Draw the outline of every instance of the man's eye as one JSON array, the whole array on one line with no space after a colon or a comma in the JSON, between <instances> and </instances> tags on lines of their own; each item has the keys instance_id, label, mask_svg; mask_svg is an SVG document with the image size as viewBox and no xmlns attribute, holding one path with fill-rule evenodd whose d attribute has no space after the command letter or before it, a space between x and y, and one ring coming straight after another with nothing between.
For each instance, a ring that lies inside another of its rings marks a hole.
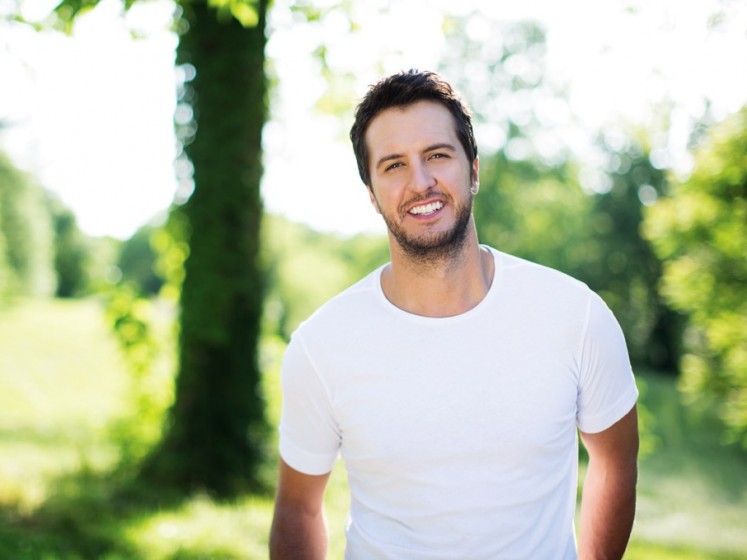
<instances>
[{"instance_id":1,"label":"man's eye","mask_svg":"<svg viewBox=\"0 0 747 560\"><path fill-rule=\"evenodd\" d=\"M448 157L446 154L442 153L434 153L436 154L432 154L429 159L438 159Z\"/></svg>"},{"instance_id":2,"label":"man's eye","mask_svg":"<svg viewBox=\"0 0 747 560\"><path fill-rule=\"evenodd\" d=\"M395 162L386 167L386 171L388 171L402 166L402 163L400 162Z\"/></svg>"}]
</instances>

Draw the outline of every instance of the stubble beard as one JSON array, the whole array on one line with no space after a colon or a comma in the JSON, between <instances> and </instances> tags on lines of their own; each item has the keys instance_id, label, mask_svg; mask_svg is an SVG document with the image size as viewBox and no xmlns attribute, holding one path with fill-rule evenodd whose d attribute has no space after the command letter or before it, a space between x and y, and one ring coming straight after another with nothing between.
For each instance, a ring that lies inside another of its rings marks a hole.
<instances>
[{"instance_id":1,"label":"stubble beard","mask_svg":"<svg viewBox=\"0 0 747 560\"><path fill-rule=\"evenodd\" d=\"M458 256L464 246L469 234L469 226L473 207L472 196L462 205L456 206L456 216L454 224L449 230L436 233L424 233L420 235L411 235L401 226L401 222L394 219L390 216L382 215L389 231L405 254L415 263L422 265L433 265L451 260Z\"/></svg>"}]
</instances>

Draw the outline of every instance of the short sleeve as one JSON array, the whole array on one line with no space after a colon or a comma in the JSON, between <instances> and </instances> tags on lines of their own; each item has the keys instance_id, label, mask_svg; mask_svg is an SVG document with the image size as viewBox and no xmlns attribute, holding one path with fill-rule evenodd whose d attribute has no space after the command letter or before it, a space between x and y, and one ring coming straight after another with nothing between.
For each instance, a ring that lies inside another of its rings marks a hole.
<instances>
[{"instance_id":1,"label":"short sleeve","mask_svg":"<svg viewBox=\"0 0 747 560\"><path fill-rule=\"evenodd\" d=\"M300 335L296 332L293 336L283 358L282 373L282 410L279 431L280 435L279 446L280 455L289 466L303 473L316 475L330 472L338 455L341 440L339 431L333 417L329 393L308 356Z\"/></svg>"},{"instance_id":2,"label":"short sleeve","mask_svg":"<svg viewBox=\"0 0 747 560\"><path fill-rule=\"evenodd\" d=\"M638 397L638 393L623 333L615 317L605 303L597 294L591 293L584 336L581 342L579 386L577 401L577 423L580 430L587 433L598 433L610 427L632 409Z\"/></svg>"}]
</instances>

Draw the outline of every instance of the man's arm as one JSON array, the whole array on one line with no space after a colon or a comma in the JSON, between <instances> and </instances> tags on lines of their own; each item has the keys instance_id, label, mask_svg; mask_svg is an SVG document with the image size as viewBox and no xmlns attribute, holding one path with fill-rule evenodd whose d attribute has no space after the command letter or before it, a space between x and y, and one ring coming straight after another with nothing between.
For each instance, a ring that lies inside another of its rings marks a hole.
<instances>
[{"instance_id":1,"label":"man's arm","mask_svg":"<svg viewBox=\"0 0 747 560\"><path fill-rule=\"evenodd\" d=\"M308 475L295 470L281 459L278 486L275 504L275 509L270 538L270 556L272 560L321 560L326 558L328 541L323 499L329 473L322 475Z\"/></svg>"},{"instance_id":2,"label":"man's arm","mask_svg":"<svg viewBox=\"0 0 747 560\"><path fill-rule=\"evenodd\" d=\"M588 452L589 464L584 483L580 519L579 560L619 560L623 556L631 533L635 512L638 449L639 445L636 406L609 429L593 434L581 432L581 438Z\"/></svg>"}]
</instances>

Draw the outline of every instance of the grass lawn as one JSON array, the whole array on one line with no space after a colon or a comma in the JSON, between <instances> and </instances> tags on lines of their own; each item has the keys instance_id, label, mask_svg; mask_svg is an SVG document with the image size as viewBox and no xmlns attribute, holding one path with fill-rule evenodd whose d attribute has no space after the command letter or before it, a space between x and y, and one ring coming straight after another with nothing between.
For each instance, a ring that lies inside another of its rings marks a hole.
<instances>
[{"instance_id":1,"label":"grass lawn","mask_svg":"<svg viewBox=\"0 0 747 560\"><path fill-rule=\"evenodd\" d=\"M179 500L122 490L124 477L112 468L118 460L118 448L110 438L112 422L126 414L132 394L131 379L105 323L99 302L89 301L29 301L0 313L0 559L145 559L149 560L266 559L267 535L272 513L272 495L245 497L221 504L204 495ZM671 377L641 371L642 400L652 417L656 449L641 459L638 515L627 559L695 560L747 558L747 452L720 444L719 429L709 408L684 407ZM344 470L336 468L326 499L331 536L331 559L341 558L344 545L343 529L348 499ZM271 419L278 420L278 367L283 344L270 340L263 342L263 360Z\"/></svg>"}]
</instances>

